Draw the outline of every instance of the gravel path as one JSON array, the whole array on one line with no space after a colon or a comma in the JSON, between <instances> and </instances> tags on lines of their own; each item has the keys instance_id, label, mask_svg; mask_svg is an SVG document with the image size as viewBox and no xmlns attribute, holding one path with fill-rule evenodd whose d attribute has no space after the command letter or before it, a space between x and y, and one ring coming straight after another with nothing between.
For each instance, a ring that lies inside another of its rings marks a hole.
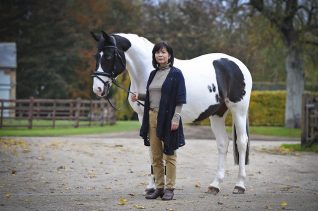
<instances>
[{"instance_id":1,"label":"gravel path","mask_svg":"<svg viewBox=\"0 0 318 211\"><path fill-rule=\"evenodd\" d=\"M144 147L141 139L137 137L137 132L123 134L119 133L110 135L61 137L23 138L1 138L0 147L0 210L132 210L142 209L149 210L300 210L318 210L318 155L313 153L300 153L289 155L283 154L275 149L282 143L295 143L295 139L291 141L285 140L276 141L266 140L251 141L251 163L247 168L247 192L243 195L232 195L238 168L233 163L232 144L230 144L226 170L226 177L220 193L216 196L206 193L207 187L212 181L215 173L217 156L215 140L187 138L185 146L178 150L178 161L177 188L175 192L175 200L166 202L159 200L146 200L143 195L143 191L146 186L147 176L149 171L148 150Z\"/></svg>"}]
</instances>

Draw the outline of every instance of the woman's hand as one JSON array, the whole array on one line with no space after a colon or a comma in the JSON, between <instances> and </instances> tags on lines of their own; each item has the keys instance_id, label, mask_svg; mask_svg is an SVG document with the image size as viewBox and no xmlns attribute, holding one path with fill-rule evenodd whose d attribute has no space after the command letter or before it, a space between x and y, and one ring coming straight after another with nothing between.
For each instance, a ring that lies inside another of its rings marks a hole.
<instances>
[{"instance_id":1,"label":"woman's hand","mask_svg":"<svg viewBox=\"0 0 318 211\"><path fill-rule=\"evenodd\" d=\"M179 123L177 122L172 121L171 124L171 130L174 131L178 129L179 125Z\"/></svg>"},{"instance_id":2,"label":"woman's hand","mask_svg":"<svg viewBox=\"0 0 318 211\"><path fill-rule=\"evenodd\" d=\"M180 113L175 113L171 121L171 130L173 131L178 129L181 116L180 117Z\"/></svg>"},{"instance_id":3,"label":"woman's hand","mask_svg":"<svg viewBox=\"0 0 318 211\"><path fill-rule=\"evenodd\" d=\"M136 102L138 99L138 93L133 93L131 96L131 100L132 102Z\"/></svg>"}]
</instances>

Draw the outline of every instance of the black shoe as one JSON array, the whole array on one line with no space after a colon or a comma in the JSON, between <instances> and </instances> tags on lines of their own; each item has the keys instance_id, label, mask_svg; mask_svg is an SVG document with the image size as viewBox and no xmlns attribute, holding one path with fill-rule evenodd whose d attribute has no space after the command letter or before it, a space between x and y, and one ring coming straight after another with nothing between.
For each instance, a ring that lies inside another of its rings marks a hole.
<instances>
[{"instance_id":1,"label":"black shoe","mask_svg":"<svg viewBox=\"0 0 318 211\"><path fill-rule=\"evenodd\" d=\"M172 200L174 196L174 189L166 189L164 192L164 194L162 198L162 200Z\"/></svg>"},{"instance_id":2,"label":"black shoe","mask_svg":"<svg viewBox=\"0 0 318 211\"><path fill-rule=\"evenodd\" d=\"M150 188L145 190L145 194L143 195L147 196L145 195L150 195L155 192L156 189L154 188Z\"/></svg>"},{"instance_id":3,"label":"black shoe","mask_svg":"<svg viewBox=\"0 0 318 211\"><path fill-rule=\"evenodd\" d=\"M162 188L158 189L156 189L153 193L149 194L148 194L144 197L147 199L157 199L160 195L161 199L164 194L164 189Z\"/></svg>"}]
</instances>

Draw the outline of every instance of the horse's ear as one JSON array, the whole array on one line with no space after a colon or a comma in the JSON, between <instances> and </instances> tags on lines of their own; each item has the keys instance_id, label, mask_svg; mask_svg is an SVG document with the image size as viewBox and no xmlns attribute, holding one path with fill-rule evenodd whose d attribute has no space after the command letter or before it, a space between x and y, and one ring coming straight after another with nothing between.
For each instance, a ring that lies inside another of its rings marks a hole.
<instances>
[{"instance_id":1,"label":"horse's ear","mask_svg":"<svg viewBox=\"0 0 318 211\"><path fill-rule=\"evenodd\" d=\"M93 38L94 38L98 43L99 39L93 32L90 32Z\"/></svg>"},{"instance_id":2,"label":"horse's ear","mask_svg":"<svg viewBox=\"0 0 318 211\"><path fill-rule=\"evenodd\" d=\"M109 39L109 36L106 32L102 31L101 32L105 40Z\"/></svg>"},{"instance_id":3,"label":"horse's ear","mask_svg":"<svg viewBox=\"0 0 318 211\"><path fill-rule=\"evenodd\" d=\"M107 43L113 43L111 36L109 36L106 32L102 31L101 32L103 37Z\"/></svg>"}]
</instances>

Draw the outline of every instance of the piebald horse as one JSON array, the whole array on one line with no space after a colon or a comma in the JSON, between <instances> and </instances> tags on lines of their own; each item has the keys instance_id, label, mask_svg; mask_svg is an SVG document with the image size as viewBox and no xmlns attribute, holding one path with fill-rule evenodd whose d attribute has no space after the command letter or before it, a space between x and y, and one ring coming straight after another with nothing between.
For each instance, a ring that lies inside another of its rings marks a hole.
<instances>
[{"instance_id":1,"label":"piebald horse","mask_svg":"<svg viewBox=\"0 0 318 211\"><path fill-rule=\"evenodd\" d=\"M188 60L183 60L175 59L174 66L180 69L184 76L187 94L187 103L183 106L181 115L184 122L190 123L209 118L213 132L216 138L218 154L218 160L217 171L214 179L208 187L209 192L216 194L220 191L220 184L223 180L225 175L225 161L229 143L229 139L226 131L225 122L226 115L230 110L233 120L233 142L234 158L235 164L239 165L239 170L238 177L233 192L241 194L245 192L246 188L245 186L246 172L245 165L248 164L249 156L248 115L248 110L252 85L252 80L251 75L248 69L242 62L235 58L225 54L219 53L211 53ZM154 44L144 38L134 34L130 34L118 33L109 35L102 31L101 36L91 33L93 37L97 42L96 68L93 74L93 92L100 97L107 95L110 87L113 84L118 85L115 78L127 69L130 77L131 83L128 100L132 108L138 115L139 121L142 122L143 112L143 108L140 102L132 102L130 97L133 92L142 93L146 93L146 85L150 72L154 69L152 65L152 51ZM154 179L151 175L147 189L155 189Z\"/></svg>"}]
</instances>

